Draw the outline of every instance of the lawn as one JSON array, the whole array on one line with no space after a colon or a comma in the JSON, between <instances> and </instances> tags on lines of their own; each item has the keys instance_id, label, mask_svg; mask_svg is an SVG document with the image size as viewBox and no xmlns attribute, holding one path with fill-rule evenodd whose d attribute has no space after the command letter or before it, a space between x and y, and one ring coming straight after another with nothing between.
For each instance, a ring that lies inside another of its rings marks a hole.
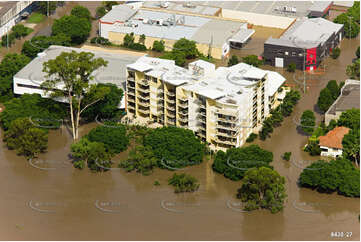
<instances>
[{"instance_id":1,"label":"lawn","mask_svg":"<svg viewBox=\"0 0 361 242\"><path fill-rule=\"evenodd\" d=\"M44 15L40 13L35 12L31 14L27 20L27 23L38 23L42 22L45 18L45 15Z\"/></svg>"}]
</instances>

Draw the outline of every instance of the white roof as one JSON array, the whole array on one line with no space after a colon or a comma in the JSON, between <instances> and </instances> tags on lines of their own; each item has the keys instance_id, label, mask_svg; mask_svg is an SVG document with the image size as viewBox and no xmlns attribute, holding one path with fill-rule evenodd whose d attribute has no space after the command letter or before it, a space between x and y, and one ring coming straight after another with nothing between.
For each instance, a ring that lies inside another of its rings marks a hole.
<instances>
[{"instance_id":1,"label":"white roof","mask_svg":"<svg viewBox=\"0 0 361 242\"><path fill-rule=\"evenodd\" d=\"M271 71L266 71L267 73L267 80L268 94L269 96L273 96L277 91L279 87L281 87L286 80L286 78L285 78L277 72Z\"/></svg>"},{"instance_id":2,"label":"white roof","mask_svg":"<svg viewBox=\"0 0 361 242\"><path fill-rule=\"evenodd\" d=\"M229 41L243 43L247 42L247 41L255 32L255 30L253 29L245 29L241 28L238 32L229 39Z\"/></svg>"}]
</instances>

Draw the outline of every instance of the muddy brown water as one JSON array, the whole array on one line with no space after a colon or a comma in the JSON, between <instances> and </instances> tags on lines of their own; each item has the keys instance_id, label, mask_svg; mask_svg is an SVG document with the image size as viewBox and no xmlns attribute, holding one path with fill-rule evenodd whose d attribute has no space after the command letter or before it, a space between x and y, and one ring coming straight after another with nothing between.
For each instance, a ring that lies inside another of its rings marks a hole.
<instances>
[{"instance_id":1,"label":"muddy brown water","mask_svg":"<svg viewBox=\"0 0 361 242\"><path fill-rule=\"evenodd\" d=\"M193 194L176 195L167 184L167 180L174 172L157 169L149 177L116 169L103 173L92 173L88 169L78 170L73 168L68 157L71 137L65 129L50 131L48 152L40 157L46 164L36 163L34 167L22 157L16 155L14 151L9 151L1 140L0 159L0 187L2 192L0 202L0 239L5 240L332 240L331 232L352 232L352 236L343 240L360 240L359 226L360 202L358 198L348 198L335 194L321 194L315 191L298 187L296 182L302 169L307 163L302 161L317 160L317 157L311 157L301 150L308 138L296 130L295 120L307 109L315 110L315 105L320 90L326 85L328 80L335 79L339 82L347 79L345 72L346 65L350 64L359 43L359 38L352 40L344 40L341 45L341 55L337 60L327 59L325 63L326 73L322 75L307 75L308 91L302 98L291 116L284 120L281 127L275 129L270 139L255 142L265 149L272 151L274 155L273 167L282 175L286 177L288 197L283 211L276 214L263 210L242 213L235 195L241 183L231 181L213 172L210 161L184 170L198 178L201 184L200 191ZM298 86L293 80L293 75L280 69L267 66L266 69L276 70L286 77L288 84ZM291 162L284 161L280 158L283 152L292 151ZM81 134L86 134L96 124L82 126ZM155 180L161 182L160 186L153 186ZM302 77L302 72L296 71L296 77ZM317 113L317 121L322 120L322 115ZM127 154L122 154L117 159L125 158ZM44 170L36 167L52 168Z\"/></svg>"}]
</instances>

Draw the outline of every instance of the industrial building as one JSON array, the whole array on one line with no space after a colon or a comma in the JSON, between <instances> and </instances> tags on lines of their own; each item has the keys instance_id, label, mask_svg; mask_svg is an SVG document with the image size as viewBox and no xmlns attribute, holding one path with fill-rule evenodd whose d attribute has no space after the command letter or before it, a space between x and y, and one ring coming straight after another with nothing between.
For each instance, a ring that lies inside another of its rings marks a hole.
<instances>
[{"instance_id":1,"label":"industrial building","mask_svg":"<svg viewBox=\"0 0 361 242\"><path fill-rule=\"evenodd\" d=\"M329 11L331 8L333 4L333 2L331 1L315 1L312 6L309 8L309 12L308 16L312 18L313 17L325 17L329 15Z\"/></svg>"},{"instance_id":2,"label":"industrial building","mask_svg":"<svg viewBox=\"0 0 361 242\"><path fill-rule=\"evenodd\" d=\"M144 43L147 48L153 47L153 42L162 40L165 42L166 50L171 50L174 43L181 38L185 38L196 42L198 50L206 56L211 55L213 58L220 59L227 56L230 50L230 38L233 45L237 48L242 47L251 37L255 31L248 28L246 21L233 21L211 16L200 16L193 14L186 14L160 11L149 9L142 9L136 10L131 8L126 5L116 5L112 10L99 20L99 28L100 36L108 39L112 42L121 45L126 34L134 33L135 41L138 42L141 35L147 36Z\"/></svg>"},{"instance_id":3,"label":"industrial building","mask_svg":"<svg viewBox=\"0 0 361 242\"><path fill-rule=\"evenodd\" d=\"M277 67L286 67L292 63L296 64L297 69L314 70L319 66L320 62L332 52L332 50L338 46L344 36L344 28L342 24L337 24L321 18L303 18L298 20L286 30L280 38L269 37L264 44L264 58L267 63Z\"/></svg>"},{"instance_id":4,"label":"industrial building","mask_svg":"<svg viewBox=\"0 0 361 242\"><path fill-rule=\"evenodd\" d=\"M41 53L16 74L13 79L13 89L15 94L32 94L36 93L41 95L43 97L48 97L40 86L46 79L45 74L43 71L43 63L49 60L54 59L63 52L69 52L73 51L80 52L84 51L93 53L95 58L102 58L108 62L107 66L100 69L93 73L93 77L92 83L112 83L125 90L126 76L126 65L132 63L140 57L136 56L124 54L114 54L106 52L84 50L76 48L52 45ZM125 108L124 96L119 105L119 108Z\"/></svg>"},{"instance_id":5,"label":"industrial building","mask_svg":"<svg viewBox=\"0 0 361 242\"><path fill-rule=\"evenodd\" d=\"M360 81L354 80L346 80L344 85L341 89L340 95L331 106L327 111L325 114L325 124L328 125L332 119L337 121L342 113L343 112L350 109L355 108L360 109Z\"/></svg>"},{"instance_id":6,"label":"industrial building","mask_svg":"<svg viewBox=\"0 0 361 242\"><path fill-rule=\"evenodd\" d=\"M216 69L215 65L201 60L190 63L187 69L175 65L175 61L143 56L134 63L127 66L128 75L127 84L127 112L129 117L147 122L152 122L167 126L175 126L193 130L200 139L211 144L213 148L220 149L230 147L238 147L243 145L251 132L257 132L261 129L263 120L270 115L270 110L276 108L283 100L286 91L281 87L286 79L276 72L262 70L244 63L240 63L230 67L220 67Z\"/></svg>"}]
</instances>

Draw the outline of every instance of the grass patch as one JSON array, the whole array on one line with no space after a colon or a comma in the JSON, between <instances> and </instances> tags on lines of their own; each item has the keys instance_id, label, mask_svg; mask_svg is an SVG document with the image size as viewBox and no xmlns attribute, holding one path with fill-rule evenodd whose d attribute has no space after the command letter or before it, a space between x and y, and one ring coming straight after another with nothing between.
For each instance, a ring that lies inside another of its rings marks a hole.
<instances>
[{"instance_id":1,"label":"grass patch","mask_svg":"<svg viewBox=\"0 0 361 242\"><path fill-rule=\"evenodd\" d=\"M31 14L27 20L27 23L34 23L36 24L41 22L45 19L45 15L44 15L40 13L35 12Z\"/></svg>"}]
</instances>

